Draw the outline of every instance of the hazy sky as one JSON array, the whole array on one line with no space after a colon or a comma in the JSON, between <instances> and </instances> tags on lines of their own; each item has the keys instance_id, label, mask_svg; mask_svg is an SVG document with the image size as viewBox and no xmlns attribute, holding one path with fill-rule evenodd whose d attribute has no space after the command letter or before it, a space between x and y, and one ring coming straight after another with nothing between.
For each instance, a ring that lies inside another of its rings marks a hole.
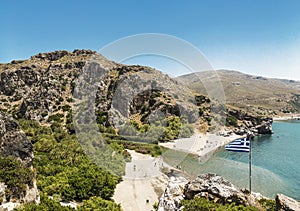
<instances>
[{"instance_id":1,"label":"hazy sky","mask_svg":"<svg viewBox=\"0 0 300 211\"><path fill-rule=\"evenodd\" d=\"M163 33L179 37L191 43L201 50L215 69L233 69L252 74L293 79L300 79L300 0L242 0L170 1L135 1L131 0L125 1L82 1L68 0L34 1L0 0L0 63L8 62L14 59L24 59L40 52L45 52L62 49L71 50L77 48L98 50L109 43L126 36L143 33ZM158 58L137 58L127 61L127 63L141 63L154 66L174 75L184 74L186 70L173 62Z\"/></svg>"}]
</instances>

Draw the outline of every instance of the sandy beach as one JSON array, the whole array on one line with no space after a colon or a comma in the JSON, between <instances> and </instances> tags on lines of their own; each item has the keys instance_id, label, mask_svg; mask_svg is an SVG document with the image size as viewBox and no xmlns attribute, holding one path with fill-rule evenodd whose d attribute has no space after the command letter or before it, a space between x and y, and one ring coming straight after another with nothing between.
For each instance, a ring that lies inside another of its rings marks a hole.
<instances>
[{"instance_id":1,"label":"sandy beach","mask_svg":"<svg viewBox=\"0 0 300 211\"><path fill-rule=\"evenodd\" d=\"M242 137L234 134L226 137L210 133L204 134L199 133L195 133L194 135L189 138L185 138L174 140L174 142L160 143L161 146L171 149L176 150L182 151L196 155L200 157L208 157L208 155L210 155L219 148L236 139Z\"/></svg>"},{"instance_id":2,"label":"sandy beach","mask_svg":"<svg viewBox=\"0 0 300 211\"><path fill-rule=\"evenodd\" d=\"M113 198L116 203L120 203L124 211L136 211L141 210L148 211L153 210L153 204L158 201L164 190L167 185L169 178L164 174L160 171L163 166L166 166L160 158L154 158L149 155L140 154L132 150L128 150L132 157L132 161L126 164L125 175L122 182L117 185Z\"/></svg>"},{"instance_id":3,"label":"sandy beach","mask_svg":"<svg viewBox=\"0 0 300 211\"><path fill-rule=\"evenodd\" d=\"M116 203L120 203L124 211L134 211L141 210L148 211L153 210L153 204L158 201L168 183L169 178L162 171L163 168L174 169L174 168L163 162L162 158L154 158L149 155L140 154L132 150L128 150L132 157L132 161L126 164L125 175L122 182L117 185L113 198ZM238 135L232 135L227 137L219 136L215 134L201 134L197 133L189 138L178 139L173 142L161 143L160 145L170 149L182 151L194 154L200 157L209 157L209 155L219 148L239 137Z\"/></svg>"},{"instance_id":4,"label":"sandy beach","mask_svg":"<svg viewBox=\"0 0 300 211\"><path fill-rule=\"evenodd\" d=\"M292 120L296 120L298 119L299 121L300 117L300 114L292 114L294 115L281 116L277 116L273 117L273 120L276 121L283 121Z\"/></svg>"}]
</instances>

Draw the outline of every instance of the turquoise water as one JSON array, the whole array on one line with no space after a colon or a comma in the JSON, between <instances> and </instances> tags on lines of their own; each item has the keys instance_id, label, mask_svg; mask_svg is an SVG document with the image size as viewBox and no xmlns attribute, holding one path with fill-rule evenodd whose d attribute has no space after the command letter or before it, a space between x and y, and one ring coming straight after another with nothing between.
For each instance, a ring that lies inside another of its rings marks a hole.
<instances>
[{"instance_id":1,"label":"turquoise water","mask_svg":"<svg viewBox=\"0 0 300 211\"><path fill-rule=\"evenodd\" d=\"M277 193L283 193L300 201L300 120L294 120L293 121L279 122L274 122L273 126L274 134L256 137L251 143L252 145L252 191L261 193L266 196L273 198ZM248 188L249 181L248 178L249 172L248 157L248 153L230 152L223 149L214 154L210 160L202 164L195 156L189 155L176 151L168 151L164 156L165 161L171 164L179 166L190 175L194 177L201 173L213 172L223 176L240 188L244 187Z\"/></svg>"}]
</instances>

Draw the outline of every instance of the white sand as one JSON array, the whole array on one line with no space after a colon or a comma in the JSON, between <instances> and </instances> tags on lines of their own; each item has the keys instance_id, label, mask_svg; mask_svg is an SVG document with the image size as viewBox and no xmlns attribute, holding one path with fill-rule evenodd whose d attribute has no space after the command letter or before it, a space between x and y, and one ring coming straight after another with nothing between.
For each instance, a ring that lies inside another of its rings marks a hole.
<instances>
[{"instance_id":1,"label":"white sand","mask_svg":"<svg viewBox=\"0 0 300 211\"><path fill-rule=\"evenodd\" d=\"M165 147L171 149L187 152L193 154L194 154L200 157L204 157L213 152L219 148L232 141L242 136L239 136L234 134L227 137L221 136L219 136L215 134L209 134L211 133L205 134L195 133L192 137L188 138L184 138L175 140L174 142L160 143L160 145Z\"/></svg>"},{"instance_id":2,"label":"white sand","mask_svg":"<svg viewBox=\"0 0 300 211\"><path fill-rule=\"evenodd\" d=\"M275 121L284 121L289 120L300 119L300 114L295 114L291 115L283 116L279 116L273 117L274 122Z\"/></svg>"},{"instance_id":3,"label":"white sand","mask_svg":"<svg viewBox=\"0 0 300 211\"><path fill-rule=\"evenodd\" d=\"M149 155L143 155L132 150L128 150L132 157L132 161L126 164L125 175L122 182L117 185L113 198L116 203L120 203L124 211L141 211L139 210L147 211L154 210L152 206L156 201L157 203L168 182L168 177L161 172L162 167L172 168L163 162L161 158L154 158ZM200 157L204 157L213 152L217 149L241 136L233 135L228 137L218 136L214 134L196 134L189 138L180 139L167 143L161 143L160 145L171 149L183 151L197 155ZM147 204L146 200L150 201Z\"/></svg>"},{"instance_id":4,"label":"white sand","mask_svg":"<svg viewBox=\"0 0 300 211\"><path fill-rule=\"evenodd\" d=\"M139 210L148 211L153 210L153 204L158 201L160 196L157 192L162 192L167 185L168 181L168 177L160 172L160 168L163 164L161 159L152 157L148 155L144 155L136 152L132 150L128 150L132 157L132 161L126 164L125 175L122 182L117 185L113 198L116 203L120 203L124 211L141 211ZM146 200L150 201L147 204Z\"/></svg>"}]
</instances>

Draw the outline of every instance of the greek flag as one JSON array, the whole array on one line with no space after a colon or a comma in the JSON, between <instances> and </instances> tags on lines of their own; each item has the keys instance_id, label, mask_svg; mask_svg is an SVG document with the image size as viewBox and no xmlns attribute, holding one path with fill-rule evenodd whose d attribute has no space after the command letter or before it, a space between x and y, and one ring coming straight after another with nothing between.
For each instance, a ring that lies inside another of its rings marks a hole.
<instances>
[{"instance_id":1,"label":"greek flag","mask_svg":"<svg viewBox=\"0 0 300 211\"><path fill-rule=\"evenodd\" d=\"M225 149L229 151L240 152L249 152L250 150L250 138L248 137L246 138L244 138L238 139L225 146Z\"/></svg>"}]
</instances>

